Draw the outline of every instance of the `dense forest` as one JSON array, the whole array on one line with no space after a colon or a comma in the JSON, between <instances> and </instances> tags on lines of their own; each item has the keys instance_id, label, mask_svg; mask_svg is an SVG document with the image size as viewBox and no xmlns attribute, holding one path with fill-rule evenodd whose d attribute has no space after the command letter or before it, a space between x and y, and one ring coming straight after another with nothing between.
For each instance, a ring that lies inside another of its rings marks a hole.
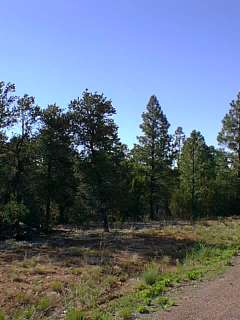
<instances>
[{"instance_id":1,"label":"dense forest","mask_svg":"<svg viewBox=\"0 0 240 320\"><path fill-rule=\"evenodd\" d=\"M102 94L85 90L80 97L70 101L67 108L52 104L43 108L37 105L33 96L16 97L15 84L0 82L0 224L17 226L22 223L49 231L54 224L75 224L85 226L92 224L102 225L107 232L111 224L126 221L159 220L169 218L195 219L208 216L239 215L240 145L240 94L231 102L229 111L222 120L222 128L218 135L219 148L207 145L202 134L194 129L188 138L182 129L179 125L174 134L169 133L170 124L155 95L151 96L142 117L141 135L137 137L137 142L131 150L119 140L118 128L114 120L116 110L111 101Z\"/></svg>"}]
</instances>

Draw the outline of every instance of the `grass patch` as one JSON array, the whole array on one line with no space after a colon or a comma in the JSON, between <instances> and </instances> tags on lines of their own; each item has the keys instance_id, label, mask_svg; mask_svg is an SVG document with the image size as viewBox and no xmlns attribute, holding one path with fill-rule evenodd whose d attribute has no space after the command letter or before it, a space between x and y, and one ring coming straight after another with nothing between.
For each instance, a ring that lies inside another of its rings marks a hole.
<instances>
[{"instance_id":1,"label":"grass patch","mask_svg":"<svg viewBox=\"0 0 240 320\"><path fill-rule=\"evenodd\" d=\"M153 285L157 280L159 276L159 268L157 264L155 263L151 263L153 264L148 265L145 272L143 274L143 278L146 284L149 285Z\"/></svg>"},{"instance_id":2,"label":"grass patch","mask_svg":"<svg viewBox=\"0 0 240 320\"><path fill-rule=\"evenodd\" d=\"M65 319L66 320L86 320L84 313L81 310L77 309L70 309L67 313Z\"/></svg>"},{"instance_id":3,"label":"grass patch","mask_svg":"<svg viewBox=\"0 0 240 320\"><path fill-rule=\"evenodd\" d=\"M5 313L4 315L3 311L0 310L0 320L5 320L6 318L5 317Z\"/></svg>"}]
</instances>

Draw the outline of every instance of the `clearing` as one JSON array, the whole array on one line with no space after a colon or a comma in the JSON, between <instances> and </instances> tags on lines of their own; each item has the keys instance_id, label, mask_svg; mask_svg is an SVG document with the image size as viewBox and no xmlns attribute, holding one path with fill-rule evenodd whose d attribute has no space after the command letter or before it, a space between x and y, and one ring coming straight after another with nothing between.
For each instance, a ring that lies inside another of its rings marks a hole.
<instances>
[{"instance_id":1,"label":"clearing","mask_svg":"<svg viewBox=\"0 0 240 320\"><path fill-rule=\"evenodd\" d=\"M86 231L75 228L58 228L48 237L43 236L31 242L4 241L0 243L0 311L0 319L23 320L27 319L36 320L44 319L59 320L64 319L68 320L87 319L105 320L110 319L139 319L143 318L156 319L185 319L189 318L174 318L174 310L183 310L178 307L173 309L167 316L163 313L158 313L161 308L166 309L174 304L173 300L165 295L171 294L171 288L202 279L212 277L225 270L226 266L231 265L232 257L237 254L240 242L240 220L232 218L225 219L200 221L194 225L184 222L178 222L174 224L138 224L136 228L122 229L115 229L110 234L103 233L99 230L90 230ZM220 291L209 282L205 294L213 294L214 290ZM193 309L198 304L197 295L192 302ZM226 294L230 296L231 287L227 287ZM202 302L206 307L207 300L206 295ZM223 305L224 301L219 298L219 303Z\"/></svg>"}]
</instances>

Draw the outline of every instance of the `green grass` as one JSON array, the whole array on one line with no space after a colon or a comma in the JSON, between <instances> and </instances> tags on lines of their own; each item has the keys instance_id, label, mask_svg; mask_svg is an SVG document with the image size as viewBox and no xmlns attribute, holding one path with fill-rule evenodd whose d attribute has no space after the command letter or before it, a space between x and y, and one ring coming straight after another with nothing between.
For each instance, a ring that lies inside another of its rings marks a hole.
<instances>
[{"instance_id":1,"label":"green grass","mask_svg":"<svg viewBox=\"0 0 240 320\"><path fill-rule=\"evenodd\" d=\"M143 278L146 284L149 285L153 285L157 280L159 276L159 267L155 264L151 263L153 264L148 265L145 272L143 274Z\"/></svg>"},{"instance_id":2,"label":"green grass","mask_svg":"<svg viewBox=\"0 0 240 320\"><path fill-rule=\"evenodd\" d=\"M234 225L233 230L228 226L220 224L221 226L205 228L200 225L196 232L200 239L193 248L186 255L185 259L179 263L175 272L164 272L160 274L156 264L150 264L142 276L144 280L145 284L140 286L137 291L126 296L122 297L110 304L109 308L111 315L118 313L122 319L125 319L125 316L121 316L124 313L134 314L135 313L142 313L146 310L151 310L156 311L155 307L158 305L163 309L167 309L174 305L174 302L165 295L171 286L172 287L181 282L201 280L205 278L214 276L224 271L227 266L229 266L234 255L236 255L240 247L240 229L239 225Z\"/></svg>"},{"instance_id":3,"label":"green grass","mask_svg":"<svg viewBox=\"0 0 240 320\"><path fill-rule=\"evenodd\" d=\"M6 318L5 319L5 315L0 309L0 320L5 320Z\"/></svg>"},{"instance_id":4,"label":"green grass","mask_svg":"<svg viewBox=\"0 0 240 320\"><path fill-rule=\"evenodd\" d=\"M77 309L70 309L67 313L65 319L66 320L86 320L86 319L83 312L81 310Z\"/></svg>"}]
</instances>

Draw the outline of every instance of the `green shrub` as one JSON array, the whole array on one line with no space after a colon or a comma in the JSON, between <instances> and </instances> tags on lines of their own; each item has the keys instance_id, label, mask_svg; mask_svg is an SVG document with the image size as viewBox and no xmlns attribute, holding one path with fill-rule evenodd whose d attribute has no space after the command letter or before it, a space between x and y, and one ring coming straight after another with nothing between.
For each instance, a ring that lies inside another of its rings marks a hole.
<instances>
[{"instance_id":1,"label":"green shrub","mask_svg":"<svg viewBox=\"0 0 240 320\"><path fill-rule=\"evenodd\" d=\"M2 220L4 223L15 224L25 219L23 218L27 215L28 211L28 210L24 204L22 203L17 202L15 198L13 196L12 198L3 208L1 213L2 217Z\"/></svg>"}]
</instances>

